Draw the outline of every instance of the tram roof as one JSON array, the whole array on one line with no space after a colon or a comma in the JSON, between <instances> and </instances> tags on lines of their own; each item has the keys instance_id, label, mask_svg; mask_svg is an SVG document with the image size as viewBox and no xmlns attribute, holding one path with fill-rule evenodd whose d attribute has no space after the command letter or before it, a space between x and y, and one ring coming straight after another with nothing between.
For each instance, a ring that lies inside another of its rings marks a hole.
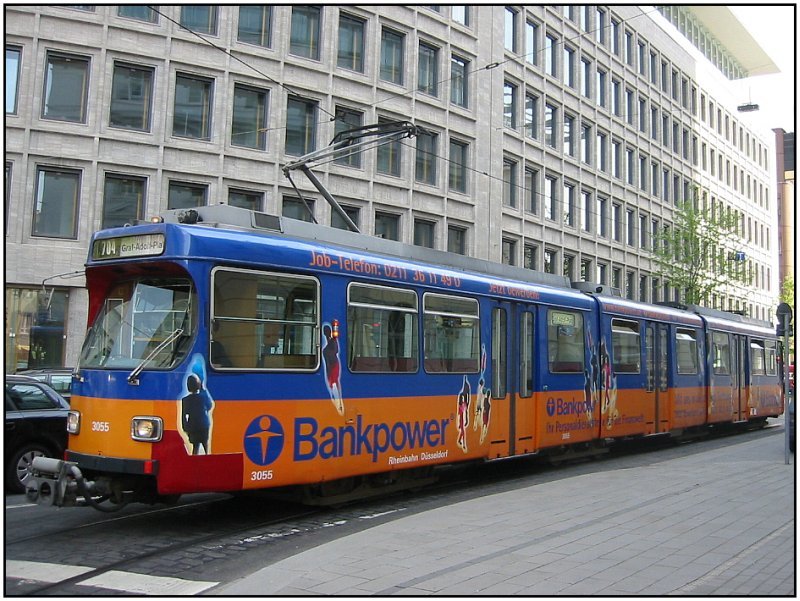
<instances>
[{"instance_id":1,"label":"tram roof","mask_svg":"<svg viewBox=\"0 0 800 601\"><path fill-rule=\"evenodd\" d=\"M197 214L187 218L188 210L174 209L161 214L165 223L192 224L213 228L250 233L272 235L280 234L296 239L344 248L356 252L360 252L438 267L450 268L461 272L553 288L557 291L579 297L586 296L572 288L568 277L498 263L434 249L427 248L285 217L280 217L228 205L211 205L192 209Z\"/></svg>"}]
</instances>

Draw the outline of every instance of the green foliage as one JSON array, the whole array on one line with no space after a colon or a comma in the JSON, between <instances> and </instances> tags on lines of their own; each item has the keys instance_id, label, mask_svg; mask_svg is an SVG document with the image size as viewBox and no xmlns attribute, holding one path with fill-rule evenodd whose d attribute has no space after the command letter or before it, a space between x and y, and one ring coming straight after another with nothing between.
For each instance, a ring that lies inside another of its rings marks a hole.
<instances>
[{"instance_id":1,"label":"green foliage","mask_svg":"<svg viewBox=\"0 0 800 601\"><path fill-rule=\"evenodd\" d=\"M653 241L652 257L657 275L666 283L682 291L683 301L688 304L707 305L711 295L723 293L732 284L741 288L748 279L748 269L746 261L736 260L739 219L735 211L700 209L695 202L689 200L677 204L673 217L673 225L662 229Z\"/></svg>"},{"instance_id":2,"label":"green foliage","mask_svg":"<svg viewBox=\"0 0 800 601\"><path fill-rule=\"evenodd\" d=\"M788 304L792 307L794 312L795 307L794 296L794 279L792 275L787 275L783 281L781 287L780 298L780 302L784 302Z\"/></svg>"}]
</instances>

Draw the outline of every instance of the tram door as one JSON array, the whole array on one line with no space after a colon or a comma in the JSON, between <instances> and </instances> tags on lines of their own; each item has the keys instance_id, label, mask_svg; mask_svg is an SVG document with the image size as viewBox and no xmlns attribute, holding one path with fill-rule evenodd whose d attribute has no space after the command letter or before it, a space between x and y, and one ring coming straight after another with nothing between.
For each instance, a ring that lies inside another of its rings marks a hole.
<instances>
[{"instance_id":1,"label":"tram door","mask_svg":"<svg viewBox=\"0 0 800 601\"><path fill-rule=\"evenodd\" d=\"M669 360L668 346L669 340L668 331L668 325L657 323L647 323L646 328L646 358L647 376L646 391L653 404L654 428L654 433L662 432L669 429L669 406L668 402Z\"/></svg>"},{"instance_id":2,"label":"tram door","mask_svg":"<svg viewBox=\"0 0 800 601\"><path fill-rule=\"evenodd\" d=\"M747 340L745 336L739 335L732 335L733 343L733 363L731 377L733 391L733 402L734 408L733 417L734 421L744 421L748 419L747 410L747 398L746 398L748 382L746 367L747 359Z\"/></svg>"},{"instance_id":3,"label":"tram door","mask_svg":"<svg viewBox=\"0 0 800 601\"><path fill-rule=\"evenodd\" d=\"M504 424L507 415L507 424L500 428L491 428L491 456L511 455L534 452L535 413L534 408L534 323L535 307L514 303L500 302L492 311L491 365L486 367L491 379L491 424ZM483 410L476 419L489 418ZM483 395L478 393L476 402L481 402ZM482 428L482 423L475 423L476 430Z\"/></svg>"}]
</instances>

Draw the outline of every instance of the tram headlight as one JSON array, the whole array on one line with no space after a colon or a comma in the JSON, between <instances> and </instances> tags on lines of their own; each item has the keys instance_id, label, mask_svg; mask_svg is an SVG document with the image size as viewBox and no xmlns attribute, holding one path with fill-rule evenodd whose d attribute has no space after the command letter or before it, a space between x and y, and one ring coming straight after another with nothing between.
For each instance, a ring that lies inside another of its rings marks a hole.
<instances>
[{"instance_id":1,"label":"tram headlight","mask_svg":"<svg viewBox=\"0 0 800 601\"><path fill-rule=\"evenodd\" d=\"M161 440L163 431L163 422L161 418L149 416L137 416L132 419L131 434L133 440L147 442L157 442Z\"/></svg>"},{"instance_id":2,"label":"tram headlight","mask_svg":"<svg viewBox=\"0 0 800 601\"><path fill-rule=\"evenodd\" d=\"M77 435L80 431L80 414L78 411L70 410L67 417L67 432L70 434Z\"/></svg>"}]
</instances>

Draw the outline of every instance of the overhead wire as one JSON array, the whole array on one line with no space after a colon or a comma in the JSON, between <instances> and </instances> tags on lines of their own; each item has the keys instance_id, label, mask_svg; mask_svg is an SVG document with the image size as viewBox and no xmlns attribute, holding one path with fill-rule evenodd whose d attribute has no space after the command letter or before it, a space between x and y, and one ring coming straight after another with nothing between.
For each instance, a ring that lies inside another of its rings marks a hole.
<instances>
[{"instance_id":1,"label":"overhead wire","mask_svg":"<svg viewBox=\"0 0 800 601\"><path fill-rule=\"evenodd\" d=\"M343 118L324 109L317 100L305 96L290 86L275 79L236 55L171 17L154 6L148 5L151 10L182 29L190 33L213 48L245 66L272 83L281 87L294 96L303 99L312 100L314 109L330 117L330 121L340 121L349 125ZM504 60L490 63L467 72L466 76L489 71L513 61L526 60L530 56L548 51L548 44L522 54L505 50L512 55ZM518 191L529 192L523 184L515 184L485 171L456 162L462 168L510 186L515 186ZM553 215L564 215L564 201L558 196L550 198L544 193L538 191L534 193L542 200L550 200L553 204ZM391 94L385 98L363 106L372 108L391 99L416 95L421 90L411 89ZM585 36L596 34L601 28L587 29L576 35L569 37L564 36L556 39L554 43L563 45L569 42L573 42ZM647 11L640 8L640 14L620 19L618 23L625 23L637 18L659 12L657 8ZM240 135L262 132L286 130L288 126L263 128L246 132L236 132ZM450 158L415 147L416 152L428 154L447 163L453 162ZM591 215L595 224L601 219L608 219L598 212L592 210ZM436 88L454 79L450 77L435 82ZM633 227L638 240L641 233L637 223ZM576 210L574 215L575 223L581 222ZM321 166L336 159L331 159L320 163ZM407 143L398 140L397 143L410 147ZM603 29L611 29L612 25L608 24ZM577 202L572 208L577 210ZM523 127L530 125L524 122ZM673 189L673 196L677 196ZM579 186L576 181L575 188Z\"/></svg>"}]
</instances>

